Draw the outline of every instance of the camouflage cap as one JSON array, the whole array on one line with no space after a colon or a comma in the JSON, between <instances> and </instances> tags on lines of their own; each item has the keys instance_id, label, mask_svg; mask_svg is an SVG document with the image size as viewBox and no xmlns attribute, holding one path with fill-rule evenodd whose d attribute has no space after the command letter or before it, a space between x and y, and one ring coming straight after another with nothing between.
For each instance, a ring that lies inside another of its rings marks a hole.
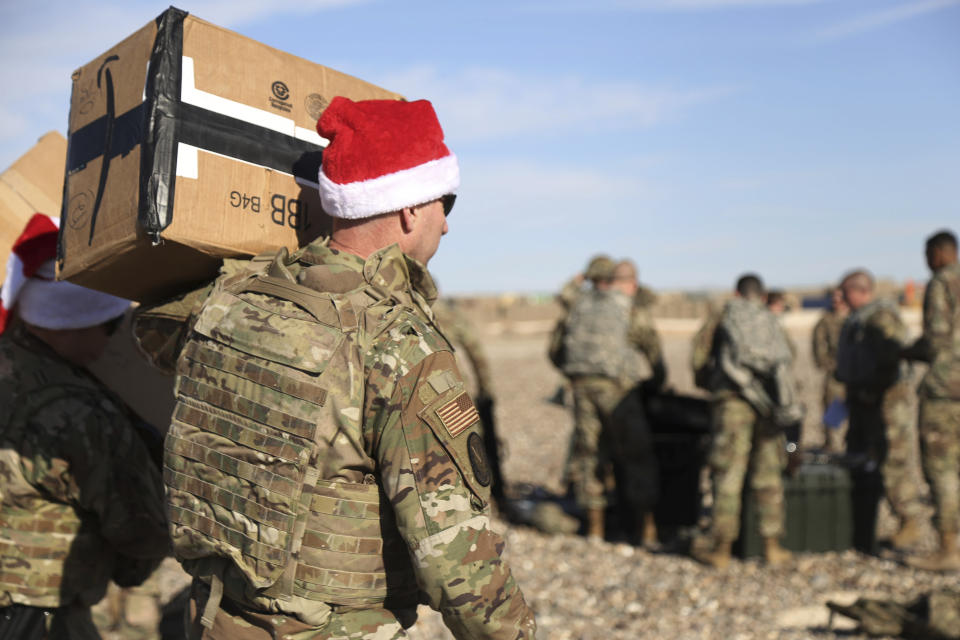
<instances>
[{"instance_id":1,"label":"camouflage cap","mask_svg":"<svg viewBox=\"0 0 960 640\"><path fill-rule=\"evenodd\" d=\"M613 259L606 255L600 254L591 259L584 274L587 279L594 280L608 279L611 278L616 264Z\"/></svg>"}]
</instances>

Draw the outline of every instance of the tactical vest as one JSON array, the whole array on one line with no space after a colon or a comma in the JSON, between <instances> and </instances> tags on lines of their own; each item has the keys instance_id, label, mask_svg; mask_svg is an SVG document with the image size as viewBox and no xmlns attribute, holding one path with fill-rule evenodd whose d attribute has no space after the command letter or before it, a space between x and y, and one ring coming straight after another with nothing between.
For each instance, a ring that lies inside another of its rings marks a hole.
<instances>
[{"instance_id":1,"label":"tactical vest","mask_svg":"<svg viewBox=\"0 0 960 640\"><path fill-rule=\"evenodd\" d=\"M298 283L289 270L285 250L268 267L217 287L203 306L179 360L176 390L178 400L166 444L165 477L174 548L179 559L225 557L259 594L282 601L299 599L321 603L361 606L381 604L387 599L414 600L418 591L406 547L396 530L391 507L371 474L362 484L334 480L339 465L332 454L334 440L348 432L360 443L364 337L360 319L365 310L380 304L386 313L396 304L369 284L344 295L316 291ZM326 399L331 396L356 400L349 406L338 406Z\"/></svg>"},{"instance_id":2,"label":"tactical vest","mask_svg":"<svg viewBox=\"0 0 960 640\"><path fill-rule=\"evenodd\" d=\"M866 343L867 329L874 315L885 311L898 315L896 307L890 302L884 299L877 299L848 315L841 329L837 353L836 378L847 385L858 387L874 387L885 388L897 382L904 374L904 363L890 371L884 372L879 371L880 363L877 352Z\"/></svg>"},{"instance_id":3,"label":"tactical vest","mask_svg":"<svg viewBox=\"0 0 960 640\"><path fill-rule=\"evenodd\" d=\"M759 375L771 375L778 366L790 363L792 359L792 354L784 331L776 317L758 303L736 298L726 305L719 325L726 337L727 341L733 352L733 358L736 363L749 369Z\"/></svg>"},{"instance_id":4,"label":"tactical vest","mask_svg":"<svg viewBox=\"0 0 960 640\"><path fill-rule=\"evenodd\" d=\"M599 375L616 378L622 375L625 369L625 355L628 349L627 340L632 300L624 295L607 291L593 291L579 296L568 317L563 341L565 354L563 370L566 375Z\"/></svg>"}]
</instances>

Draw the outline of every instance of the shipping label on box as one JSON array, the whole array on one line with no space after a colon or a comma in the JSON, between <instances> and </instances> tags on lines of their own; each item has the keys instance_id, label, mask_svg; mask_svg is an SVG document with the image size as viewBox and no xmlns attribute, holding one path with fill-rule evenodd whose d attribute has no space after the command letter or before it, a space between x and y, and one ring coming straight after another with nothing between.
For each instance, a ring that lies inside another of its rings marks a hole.
<instances>
[{"instance_id":1,"label":"shipping label on box","mask_svg":"<svg viewBox=\"0 0 960 640\"><path fill-rule=\"evenodd\" d=\"M328 231L329 221L323 213L317 193L317 175L325 142L315 131L315 122L337 94L354 99L403 99L398 95L341 73L269 47L171 8L156 20L74 74L65 191L61 228L60 277L139 301L156 300L214 277L221 258L253 255L285 246L293 249Z\"/></svg>"}]
</instances>

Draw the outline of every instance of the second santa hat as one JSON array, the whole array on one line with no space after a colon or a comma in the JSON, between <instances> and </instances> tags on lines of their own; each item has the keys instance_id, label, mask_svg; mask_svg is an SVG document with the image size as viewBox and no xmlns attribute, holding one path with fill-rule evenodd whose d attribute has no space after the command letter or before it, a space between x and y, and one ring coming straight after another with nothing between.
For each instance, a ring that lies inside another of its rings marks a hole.
<instances>
[{"instance_id":1,"label":"second santa hat","mask_svg":"<svg viewBox=\"0 0 960 640\"><path fill-rule=\"evenodd\" d=\"M425 100L406 102L391 100L375 100L355 102L343 97L336 97L322 115L317 124L318 133L331 141L324 151L319 176L319 192L324 210L331 216L349 219L361 219L425 203L455 192L459 185L459 170L457 160L444 143L442 130L431 103Z\"/></svg>"}]
</instances>

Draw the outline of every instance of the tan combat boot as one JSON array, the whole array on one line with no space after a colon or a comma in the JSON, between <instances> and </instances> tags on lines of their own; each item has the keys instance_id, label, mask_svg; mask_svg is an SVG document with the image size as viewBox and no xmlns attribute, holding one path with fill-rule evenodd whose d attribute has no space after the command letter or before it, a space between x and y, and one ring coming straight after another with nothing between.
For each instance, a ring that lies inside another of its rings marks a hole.
<instances>
[{"instance_id":1,"label":"tan combat boot","mask_svg":"<svg viewBox=\"0 0 960 640\"><path fill-rule=\"evenodd\" d=\"M918 518L914 517L906 517L903 521L899 530L891 537L890 542L893 547L900 550L908 549L914 546L921 538L921 524Z\"/></svg>"},{"instance_id":2,"label":"tan combat boot","mask_svg":"<svg viewBox=\"0 0 960 640\"><path fill-rule=\"evenodd\" d=\"M770 566L781 566L790 562L794 555L789 551L785 549L780 545L778 537L768 537L764 539L764 556L766 564Z\"/></svg>"},{"instance_id":3,"label":"tan combat boot","mask_svg":"<svg viewBox=\"0 0 960 640\"><path fill-rule=\"evenodd\" d=\"M590 508L587 513L588 517L588 538L592 540L604 540L605 535L604 508Z\"/></svg>"},{"instance_id":4,"label":"tan combat boot","mask_svg":"<svg viewBox=\"0 0 960 640\"><path fill-rule=\"evenodd\" d=\"M960 571L960 547L958 549L957 532L940 532L941 543L939 551L931 556L907 558L907 564L915 568L930 571Z\"/></svg>"},{"instance_id":5,"label":"tan combat boot","mask_svg":"<svg viewBox=\"0 0 960 640\"><path fill-rule=\"evenodd\" d=\"M653 511L649 511L644 513L638 527L642 545L647 548L654 547L658 544L658 534Z\"/></svg>"},{"instance_id":6,"label":"tan combat boot","mask_svg":"<svg viewBox=\"0 0 960 640\"><path fill-rule=\"evenodd\" d=\"M702 549L696 548L691 550L692 557L699 562L719 570L724 570L729 566L731 559L732 541L722 540L716 540L711 548Z\"/></svg>"}]
</instances>

